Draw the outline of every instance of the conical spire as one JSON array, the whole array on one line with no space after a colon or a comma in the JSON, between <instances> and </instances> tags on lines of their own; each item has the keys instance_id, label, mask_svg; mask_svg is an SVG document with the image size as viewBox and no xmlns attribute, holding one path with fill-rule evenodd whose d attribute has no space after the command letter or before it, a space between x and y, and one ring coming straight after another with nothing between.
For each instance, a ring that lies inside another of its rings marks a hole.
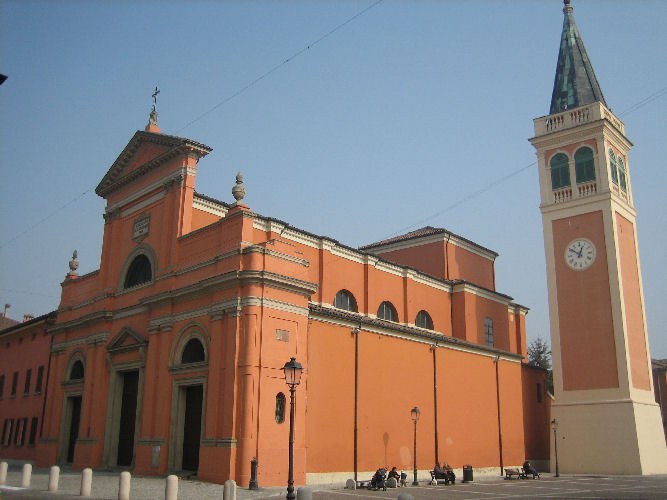
<instances>
[{"instance_id":1,"label":"conical spire","mask_svg":"<svg viewBox=\"0 0 667 500\"><path fill-rule=\"evenodd\" d=\"M605 100L585 48L574 19L572 7L569 0L564 0L564 20L555 78L550 109L550 114L558 113L564 110L588 104L599 101L606 106Z\"/></svg>"}]
</instances>

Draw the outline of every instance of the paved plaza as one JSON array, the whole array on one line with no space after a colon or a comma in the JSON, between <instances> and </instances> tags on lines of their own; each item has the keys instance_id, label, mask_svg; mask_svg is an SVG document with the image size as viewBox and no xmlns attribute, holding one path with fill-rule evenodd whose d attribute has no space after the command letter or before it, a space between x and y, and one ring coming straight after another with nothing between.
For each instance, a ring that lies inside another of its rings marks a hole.
<instances>
[{"instance_id":1,"label":"paved plaza","mask_svg":"<svg viewBox=\"0 0 667 500\"><path fill-rule=\"evenodd\" d=\"M470 500L477 499L627 499L667 499L667 476L562 476L557 478L545 473L540 480L504 480L499 477L482 477L470 483L434 487L425 482L417 487L412 486L384 491L373 491L365 489L347 490L341 486L311 486L312 498L316 500L377 499L397 499L400 493L409 493L415 500L432 499ZM20 498L25 499L79 499L80 473L73 471L61 472L59 491L55 493L48 492L48 469L34 469L30 489L16 488L21 482L21 471L17 468L10 468L6 486L0 486L0 499ZM193 480L180 480L178 500L223 499L223 486ZM131 483L130 498L145 500L164 499L165 479L153 477L133 477ZM90 498L116 500L118 493L118 474L109 472L94 472L92 494ZM284 498L286 489L281 487L271 487L253 491L242 488L237 489L237 499Z\"/></svg>"}]
</instances>

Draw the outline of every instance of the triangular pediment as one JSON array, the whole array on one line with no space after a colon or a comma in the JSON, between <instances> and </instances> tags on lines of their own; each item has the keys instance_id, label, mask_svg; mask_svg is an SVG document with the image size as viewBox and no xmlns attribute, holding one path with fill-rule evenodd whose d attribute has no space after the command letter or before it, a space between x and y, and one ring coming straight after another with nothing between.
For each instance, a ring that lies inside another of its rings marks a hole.
<instances>
[{"instance_id":1,"label":"triangular pediment","mask_svg":"<svg viewBox=\"0 0 667 500\"><path fill-rule=\"evenodd\" d=\"M121 330L108 345L107 349L110 353L128 351L137 350L148 345L148 339L131 329L126 327Z\"/></svg>"},{"instance_id":2,"label":"triangular pediment","mask_svg":"<svg viewBox=\"0 0 667 500\"><path fill-rule=\"evenodd\" d=\"M124 149L114 162L98 185L95 191L100 197L106 197L115 190L144 175L158 168L179 155L186 154L193 155L200 159L212 150L208 146L189 139L157 133L144 131L137 131Z\"/></svg>"}]
</instances>

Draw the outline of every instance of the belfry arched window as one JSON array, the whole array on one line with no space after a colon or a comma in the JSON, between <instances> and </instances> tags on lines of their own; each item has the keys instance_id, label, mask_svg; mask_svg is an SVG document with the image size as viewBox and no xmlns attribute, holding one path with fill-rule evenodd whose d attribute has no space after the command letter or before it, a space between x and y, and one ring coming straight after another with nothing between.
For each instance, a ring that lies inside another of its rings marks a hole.
<instances>
[{"instance_id":1,"label":"belfry arched window","mask_svg":"<svg viewBox=\"0 0 667 500\"><path fill-rule=\"evenodd\" d=\"M590 147L581 147L576 152L574 156L575 165L576 181L578 183L588 182L595 180L595 171L593 153Z\"/></svg>"},{"instance_id":2,"label":"belfry arched window","mask_svg":"<svg viewBox=\"0 0 667 500\"><path fill-rule=\"evenodd\" d=\"M147 256L142 253L134 258L129 267L124 281L124 288L130 288L152 281L152 268L151 263Z\"/></svg>"},{"instance_id":3,"label":"belfry arched window","mask_svg":"<svg viewBox=\"0 0 667 500\"><path fill-rule=\"evenodd\" d=\"M557 153L550 159L550 165L552 188L554 190L571 185L569 169L569 158L563 153Z\"/></svg>"},{"instance_id":4,"label":"belfry arched window","mask_svg":"<svg viewBox=\"0 0 667 500\"><path fill-rule=\"evenodd\" d=\"M417 315L415 321L415 326L423 328L433 330L433 322L430 316L425 310L421 310Z\"/></svg>"},{"instance_id":5,"label":"belfry arched window","mask_svg":"<svg viewBox=\"0 0 667 500\"><path fill-rule=\"evenodd\" d=\"M389 301L385 301L380 304L378 309L377 316L380 320L381 319L388 321L397 322L398 320L398 316L395 308Z\"/></svg>"},{"instance_id":6,"label":"belfry arched window","mask_svg":"<svg viewBox=\"0 0 667 500\"><path fill-rule=\"evenodd\" d=\"M609 156L609 160L611 172L611 178L613 183L618 184L618 169L617 164L616 157L612 149L610 148L608 152Z\"/></svg>"},{"instance_id":7,"label":"belfry arched window","mask_svg":"<svg viewBox=\"0 0 667 500\"><path fill-rule=\"evenodd\" d=\"M358 312L357 304L355 299L351 292L343 289L339 291L336 295L334 299L334 307L345 310L354 312Z\"/></svg>"},{"instance_id":8,"label":"belfry arched window","mask_svg":"<svg viewBox=\"0 0 667 500\"><path fill-rule=\"evenodd\" d=\"M183 349L181 357L181 363L183 364L201 362L205 361L205 351L203 346L200 340L196 338L193 338L188 341Z\"/></svg>"},{"instance_id":9,"label":"belfry arched window","mask_svg":"<svg viewBox=\"0 0 667 500\"><path fill-rule=\"evenodd\" d=\"M622 191L626 191L627 190L626 179L626 171L625 166L623 160L621 156L618 156L617 159L618 166L618 170L619 184Z\"/></svg>"}]
</instances>

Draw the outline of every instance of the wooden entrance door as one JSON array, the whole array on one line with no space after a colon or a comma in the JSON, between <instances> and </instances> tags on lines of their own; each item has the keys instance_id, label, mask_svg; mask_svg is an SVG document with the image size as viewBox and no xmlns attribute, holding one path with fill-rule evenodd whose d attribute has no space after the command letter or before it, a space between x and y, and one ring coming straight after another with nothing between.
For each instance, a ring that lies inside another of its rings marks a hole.
<instances>
[{"instance_id":1,"label":"wooden entrance door","mask_svg":"<svg viewBox=\"0 0 667 500\"><path fill-rule=\"evenodd\" d=\"M203 384L185 387L185 407L183 439L182 470L197 471L198 467L201 432L201 425L203 394Z\"/></svg>"},{"instance_id":2,"label":"wooden entrance door","mask_svg":"<svg viewBox=\"0 0 667 500\"><path fill-rule=\"evenodd\" d=\"M118 448L117 465L122 466L131 466L133 461L135 426L137 406L138 387L139 371L124 372L122 377L123 383L120 420L119 425Z\"/></svg>"},{"instance_id":3,"label":"wooden entrance door","mask_svg":"<svg viewBox=\"0 0 667 500\"><path fill-rule=\"evenodd\" d=\"M68 404L70 408L69 414L70 416L69 430L67 454L66 463L72 463L74 458L75 445L78 438L80 420L82 396L68 397Z\"/></svg>"}]
</instances>

